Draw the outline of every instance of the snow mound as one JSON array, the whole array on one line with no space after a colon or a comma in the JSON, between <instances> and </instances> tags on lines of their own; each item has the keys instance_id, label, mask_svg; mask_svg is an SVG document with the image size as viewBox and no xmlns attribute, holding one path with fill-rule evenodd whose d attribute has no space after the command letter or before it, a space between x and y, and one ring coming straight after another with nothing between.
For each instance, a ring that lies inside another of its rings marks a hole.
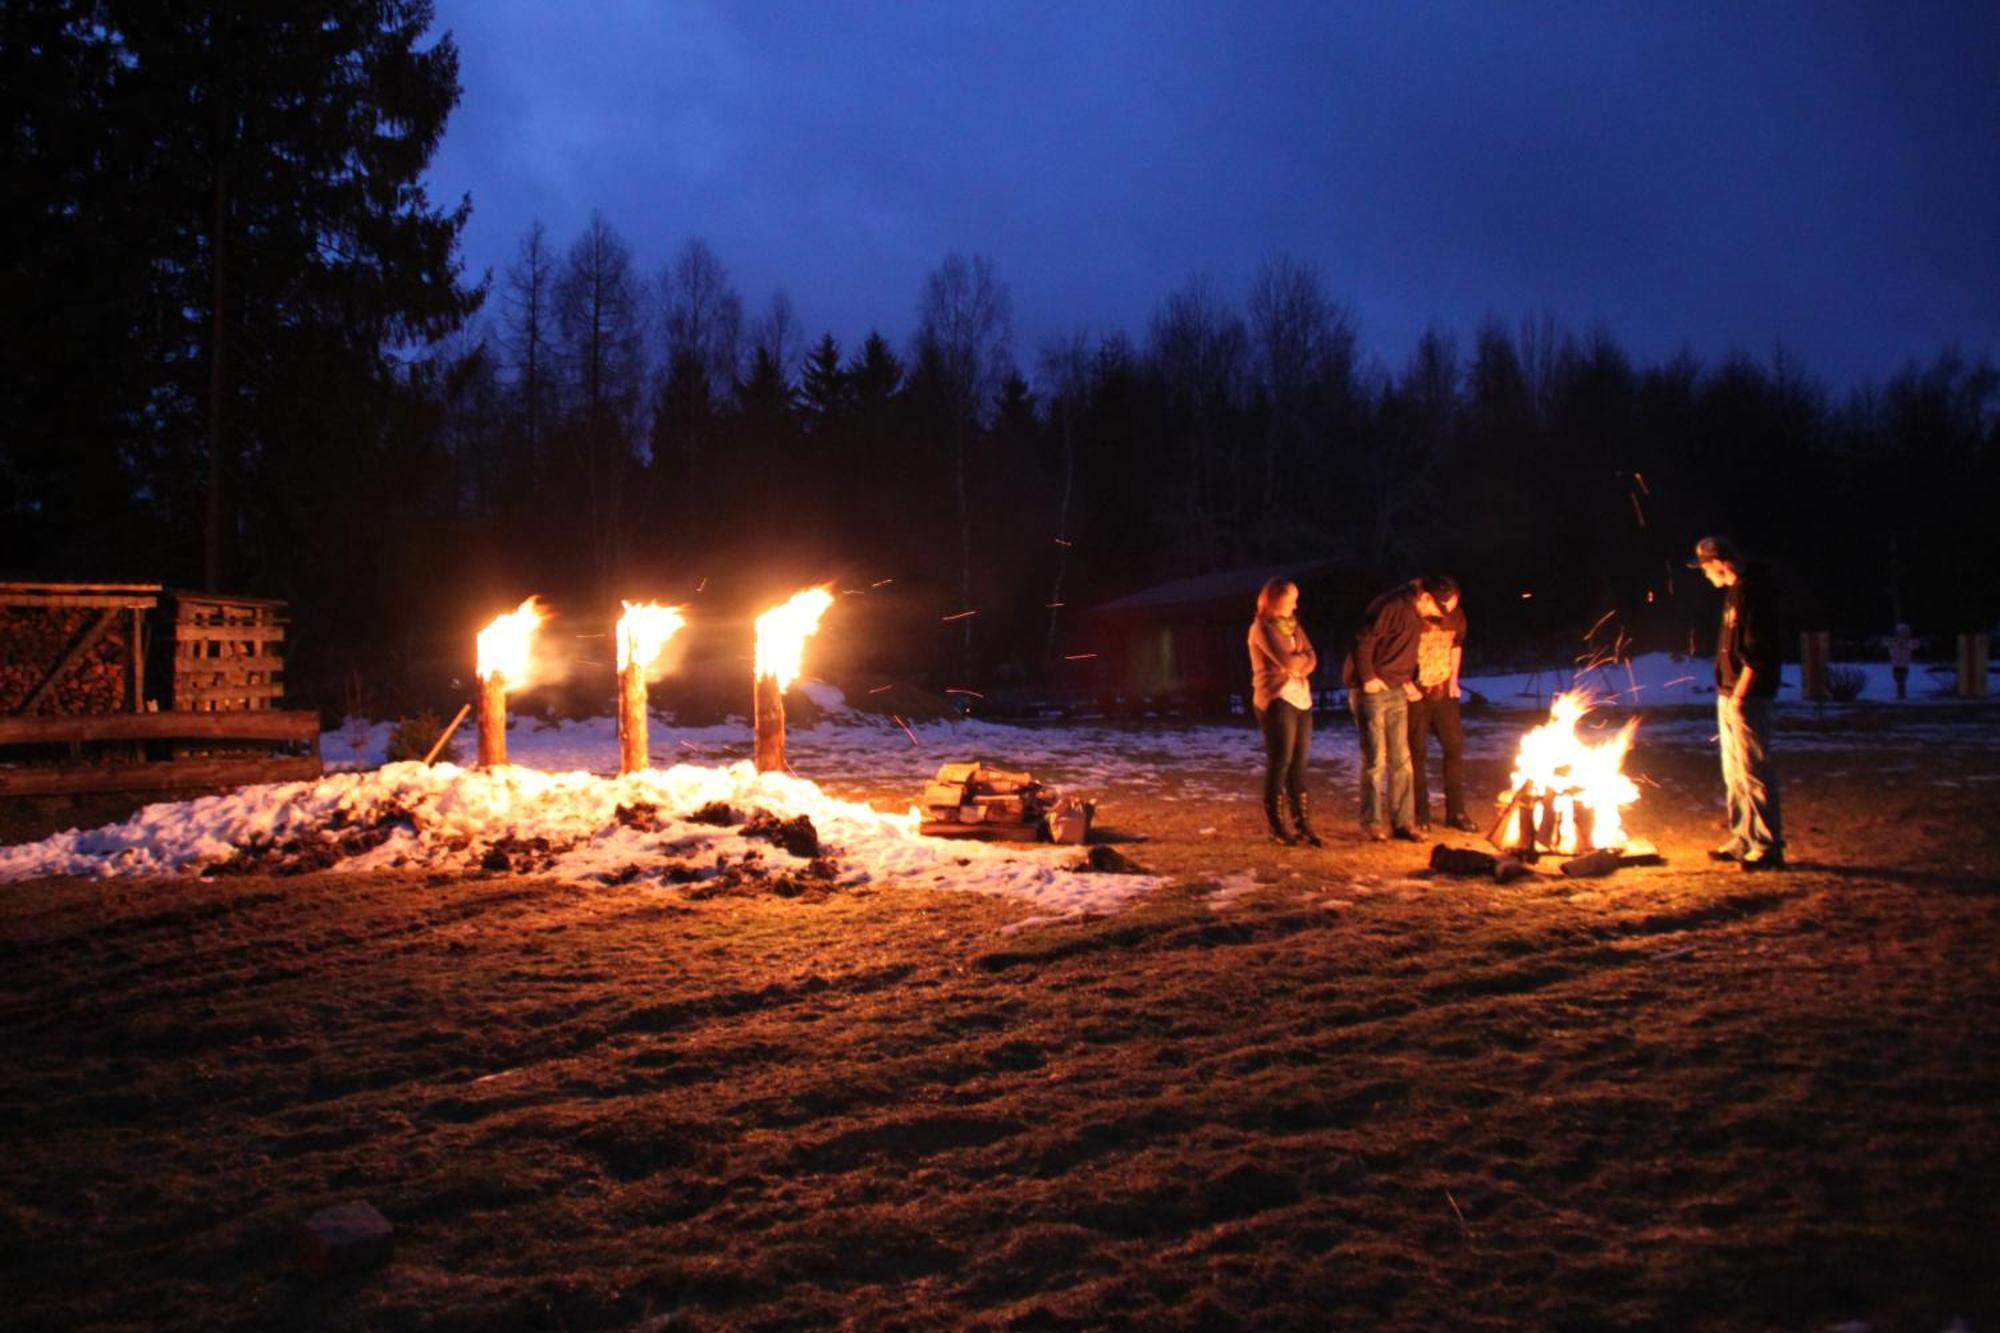
<instances>
[{"instance_id":1,"label":"snow mound","mask_svg":"<svg viewBox=\"0 0 2000 1333\"><path fill-rule=\"evenodd\" d=\"M1060 917L1111 911L1161 882L1156 877L1081 873L1062 868L1062 849L947 842L918 833L919 812L893 814L828 796L811 782L778 773L757 774L747 761L720 767L685 765L615 777L509 766L485 771L404 761L369 772L333 774L317 781L251 786L225 795L147 806L124 823L58 834L36 843L0 848L0 882L46 876L100 877L205 873L398 870L531 873L582 884L647 882L700 889L719 884L844 885L874 882L999 894L1022 899L1044 915Z\"/></svg>"}]
</instances>

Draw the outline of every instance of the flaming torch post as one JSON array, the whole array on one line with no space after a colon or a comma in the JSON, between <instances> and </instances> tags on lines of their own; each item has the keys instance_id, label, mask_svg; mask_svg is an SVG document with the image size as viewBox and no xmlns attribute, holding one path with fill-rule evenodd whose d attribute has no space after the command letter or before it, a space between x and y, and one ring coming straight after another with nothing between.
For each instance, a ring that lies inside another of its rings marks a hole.
<instances>
[{"instance_id":1,"label":"flaming torch post","mask_svg":"<svg viewBox=\"0 0 2000 1333\"><path fill-rule=\"evenodd\" d=\"M683 626L684 618L680 608L626 602L616 630L618 659L620 774L637 772L649 768L648 710L648 673L668 640Z\"/></svg>"},{"instance_id":2,"label":"flaming torch post","mask_svg":"<svg viewBox=\"0 0 2000 1333\"><path fill-rule=\"evenodd\" d=\"M783 692L800 673L805 639L817 631L819 620L834 598L825 587L800 592L780 606L762 614L756 620L755 683L753 701L754 761L757 772L780 771L786 767Z\"/></svg>"},{"instance_id":3,"label":"flaming torch post","mask_svg":"<svg viewBox=\"0 0 2000 1333\"><path fill-rule=\"evenodd\" d=\"M482 768L506 765L506 740L507 694L508 688L525 686L529 681L532 638L543 620L543 611L532 596L512 612L497 617L477 635L478 697L477 701L478 763Z\"/></svg>"}]
</instances>

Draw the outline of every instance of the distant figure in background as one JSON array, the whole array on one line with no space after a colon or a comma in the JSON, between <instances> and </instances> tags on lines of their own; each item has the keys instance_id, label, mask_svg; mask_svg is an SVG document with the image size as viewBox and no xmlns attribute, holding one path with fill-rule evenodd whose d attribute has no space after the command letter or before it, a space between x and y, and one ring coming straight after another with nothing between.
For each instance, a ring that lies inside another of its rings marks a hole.
<instances>
[{"instance_id":1,"label":"distant figure in background","mask_svg":"<svg viewBox=\"0 0 2000 1333\"><path fill-rule=\"evenodd\" d=\"M1900 623L1895 626L1894 634L1885 640L1887 646L1898 701L1907 699L1907 685L1912 659L1917 643L1909 625Z\"/></svg>"},{"instance_id":2,"label":"distant figure in background","mask_svg":"<svg viewBox=\"0 0 2000 1333\"><path fill-rule=\"evenodd\" d=\"M1424 696L1417 684L1420 643L1426 620L1441 613L1437 600L1428 583L1419 580L1400 585L1376 598L1368 608L1342 672L1359 732L1362 765L1360 819L1364 835L1374 840L1423 841L1415 826L1408 708Z\"/></svg>"},{"instance_id":3,"label":"distant figure in background","mask_svg":"<svg viewBox=\"0 0 2000 1333\"><path fill-rule=\"evenodd\" d=\"M1302 841L1316 848L1324 844L1310 824L1308 795L1305 785L1311 736L1313 701L1308 679L1317 666L1317 655L1297 616L1299 592L1295 584L1279 577L1267 582L1258 594L1256 616L1247 632L1255 712L1263 734L1267 759L1263 801L1272 840L1290 846ZM1288 796L1293 828L1287 829L1280 807L1280 795Z\"/></svg>"},{"instance_id":4,"label":"distant figure in background","mask_svg":"<svg viewBox=\"0 0 2000 1333\"><path fill-rule=\"evenodd\" d=\"M1415 821L1418 831L1429 831L1431 822L1426 770L1429 734L1436 733L1441 747L1446 826L1463 831L1479 831L1465 809L1463 789L1464 730L1462 725L1459 677L1467 625L1460 588L1452 577L1438 576L1424 581L1437 605L1438 615L1426 618L1418 646L1417 684L1422 696L1408 703L1409 747L1411 751Z\"/></svg>"},{"instance_id":5,"label":"distant figure in background","mask_svg":"<svg viewBox=\"0 0 2000 1333\"><path fill-rule=\"evenodd\" d=\"M1765 566L1746 564L1734 544L1722 536L1703 537L1688 567L1701 570L1711 584L1723 590L1724 599L1716 656L1717 710L1721 761L1731 838L1709 854L1714 860L1737 861L1746 872L1780 869L1785 863L1778 780L1768 758L1781 662L1781 633L1775 584Z\"/></svg>"}]
</instances>

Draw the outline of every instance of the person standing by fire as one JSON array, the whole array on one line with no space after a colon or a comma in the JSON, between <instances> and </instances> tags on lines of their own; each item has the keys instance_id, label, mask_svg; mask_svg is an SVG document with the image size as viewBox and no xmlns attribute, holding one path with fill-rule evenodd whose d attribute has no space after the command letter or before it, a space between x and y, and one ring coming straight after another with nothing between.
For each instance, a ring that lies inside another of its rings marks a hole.
<instances>
[{"instance_id":1,"label":"person standing by fire","mask_svg":"<svg viewBox=\"0 0 2000 1333\"><path fill-rule=\"evenodd\" d=\"M1263 734L1267 760L1263 801L1272 840L1288 846L1303 842L1317 848L1324 843L1311 826L1305 785L1311 736L1313 704L1309 678L1317 666L1317 654L1297 617L1299 591L1295 583L1275 577L1262 586L1248 636L1254 710ZM1287 828L1280 808L1280 795L1288 797L1294 828Z\"/></svg>"},{"instance_id":2,"label":"person standing by fire","mask_svg":"<svg viewBox=\"0 0 2000 1333\"><path fill-rule=\"evenodd\" d=\"M1364 835L1374 840L1422 841L1414 826L1415 818L1408 709L1424 695L1417 683L1420 643L1426 620L1441 614L1433 586L1417 579L1382 594L1369 605L1342 672L1358 726L1362 761L1360 819Z\"/></svg>"},{"instance_id":3,"label":"person standing by fire","mask_svg":"<svg viewBox=\"0 0 2000 1333\"><path fill-rule=\"evenodd\" d=\"M1907 700L1907 684L1913 657L1917 642L1909 625L1905 623L1898 623L1892 636L1888 637L1886 641L1897 700Z\"/></svg>"},{"instance_id":4,"label":"person standing by fire","mask_svg":"<svg viewBox=\"0 0 2000 1333\"><path fill-rule=\"evenodd\" d=\"M1417 830L1429 831L1431 820L1426 770L1429 735L1436 733L1441 749L1446 826L1475 833L1478 828L1466 811L1463 792L1464 733L1461 714L1459 677L1467 625L1460 589L1453 578L1442 576L1424 580L1438 606L1438 615L1425 619L1418 646L1417 685L1422 695L1408 705L1409 747L1412 755L1413 801Z\"/></svg>"},{"instance_id":5,"label":"person standing by fire","mask_svg":"<svg viewBox=\"0 0 2000 1333\"><path fill-rule=\"evenodd\" d=\"M1724 593L1715 664L1721 768L1725 786L1730 838L1710 853L1712 859L1737 862L1745 872L1779 869L1785 865L1779 786L1769 755L1781 661L1781 633L1775 584L1766 566L1746 563L1733 543L1723 536L1701 538L1690 564Z\"/></svg>"}]
</instances>

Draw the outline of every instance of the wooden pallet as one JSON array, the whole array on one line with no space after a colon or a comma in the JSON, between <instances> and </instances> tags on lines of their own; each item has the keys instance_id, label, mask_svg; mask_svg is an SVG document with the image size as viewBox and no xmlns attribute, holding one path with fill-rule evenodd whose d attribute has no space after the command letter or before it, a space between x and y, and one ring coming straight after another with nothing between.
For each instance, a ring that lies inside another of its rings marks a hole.
<instances>
[{"instance_id":1,"label":"wooden pallet","mask_svg":"<svg viewBox=\"0 0 2000 1333\"><path fill-rule=\"evenodd\" d=\"M282 649L287 631L279 618L284 603L267 599L227 597L203 593L177 592L174 626L172 700L176 712L259 710L274 708L284 695Z\"/></svg>"}]
</instances>

